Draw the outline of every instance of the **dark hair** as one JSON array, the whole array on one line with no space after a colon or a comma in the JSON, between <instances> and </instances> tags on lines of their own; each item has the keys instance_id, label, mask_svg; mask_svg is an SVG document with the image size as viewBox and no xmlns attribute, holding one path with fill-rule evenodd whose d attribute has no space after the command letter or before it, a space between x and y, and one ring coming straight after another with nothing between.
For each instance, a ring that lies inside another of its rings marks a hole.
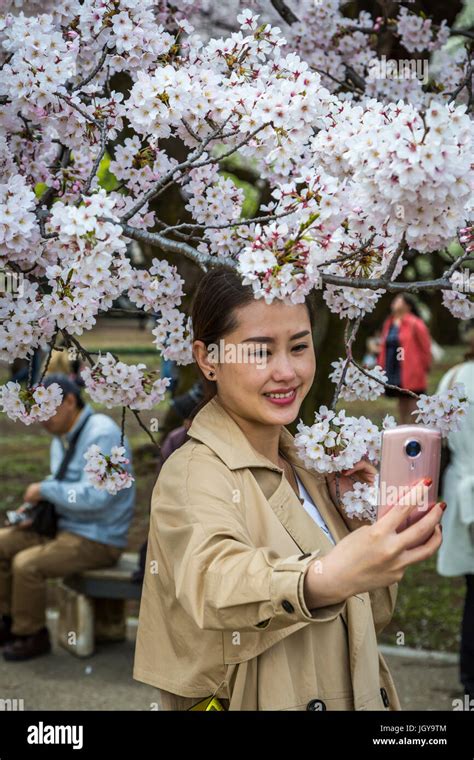
<instances>
[{"instance_id":1,"label":"dark hair","mask_svg":"<svg viewBox=\"0 0 474 760\"><path fill-rule=\"evenodd\" d=\"M415 297L409 293L403 292L399 294L403 299L414 315L421 318L420 312Z\"/></svg>"},{"instance_id":2,"label":"dark hair","mask_svg":"<svg viewBox=\"0 0 474 760\"><path fill-rule=\"evenodd\" d=\"M196 290L192 305L191 314L194 340L202 340L206 346L218 343L220 339L237 327L236 309L255 301L255 296L251 285L243 285L242 280L238 273L230 267L224 265L220 265L207 271L200 281ZM216 383L208 379L197 364L204 390L204 399L194 410L193 416L209 401L217 394ZM312 295L307 295L304 302L308 310L311 325L313 328L315 317L314 306L312 300Z\"/></svg>"},{"instance_id":3,"label":"dark hair","mask_svg":"<svg viewBox=\"0 0 474 760\"><path fill-rule=\"evenodd\" d=\"M84 408L85 403L81 395L81 389L76 382L63 373L52 373L46 375L43 384L46 388L53 383L57 383L61 388L63 392L63 401L67 395L71 393L76 397L77 407L80 409Z\"/></svg>"}]
</instances>

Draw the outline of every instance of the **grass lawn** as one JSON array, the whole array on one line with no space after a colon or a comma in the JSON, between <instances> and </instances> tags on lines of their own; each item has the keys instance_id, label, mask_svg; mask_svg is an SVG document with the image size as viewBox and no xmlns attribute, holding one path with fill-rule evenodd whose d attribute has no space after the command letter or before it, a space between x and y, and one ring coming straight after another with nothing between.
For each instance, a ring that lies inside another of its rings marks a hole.
<instances>
[{"instance_id":1,"label":"grass lawn","mask_svg":"<svg viewBox=\"0 0 474 760\"><path fill-rule=\"evenodd\" d=\"M434 559L408 569L400 585L396 613L389 627L383 632L381 639L384 643L397 644L397 634L403 632L405 646L457 652L459 643L459 629L464 593L464 578L443 578L436 573ZM0 438L2 485L2 499L0 503L0 521L2 511L18 507L27 484L42 479L49 471L49 434L38 425L28 427L10 420L4 415L0 415ZM134 465L137 488L137 504L129 534L129 550L136 551L147 537L148 518L151 495L156 479L156 454L148 437L138 424L133 415L128 413L126 431L134 453ZM152 336L149 330L143 331L133 324L121 325L117 323L112 325L100 324L80 340L85 347L91 349L112 349L127 363L145 362L151 369L159 366L158 355L142 353L153 348ZM349 414L368 416L379 425L386 413L396 414L396 400L381 397L376 402L361 402L343 403ZM432 371L430 378L429 391L434 392L441 377L448 368L462 359L463 348L459 346L445 347L445 355ZM152 417L162 418L170 401L166 400L157 408L140 416L147 426ZM108 409L91 402L94 408L111 416L120 424L121 409ZM0 368L0 383L9 380L8 368L3 364ZM137 611L133 604L130 610Z\"/></svg>"}]
</instances>

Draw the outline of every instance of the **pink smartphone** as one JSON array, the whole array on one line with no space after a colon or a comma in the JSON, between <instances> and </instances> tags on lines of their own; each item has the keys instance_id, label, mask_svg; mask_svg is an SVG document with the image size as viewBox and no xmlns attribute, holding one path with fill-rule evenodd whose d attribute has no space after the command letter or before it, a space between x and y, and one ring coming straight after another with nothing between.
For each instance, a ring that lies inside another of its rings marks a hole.
<instances>
[{"instance_id":1,"label":"pink smartphone","mask_svg":"<svg viewBox=\"0 0 474 760\"><path fill-rule=\"evenodd\" d=\"M417 424L407 424L382 431L381 460L378 487L378 508L377 519L381 518L416 483L425 478L432 478L432 483L429 487L425 503L415 508L411 515L399 528L398 533L421 518L437 502L439 481L441 445L441 434L438 430Z\"/></svg>"}]
</instances>

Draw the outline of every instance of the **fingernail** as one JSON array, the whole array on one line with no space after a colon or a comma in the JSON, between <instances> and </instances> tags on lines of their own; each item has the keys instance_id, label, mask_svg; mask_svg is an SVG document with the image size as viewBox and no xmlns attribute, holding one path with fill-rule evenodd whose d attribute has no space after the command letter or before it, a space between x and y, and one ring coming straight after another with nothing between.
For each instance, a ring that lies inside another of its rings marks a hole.
<instances>
[{"instance_id":1,"label":"fingernail","mask_svg":"<svg viewBox=\"0 0 474 760\"><path fill-rule=\"evenodd\" d=\"M444 501L443 501L439 503L439 505L443 511L446 509L447 505L448 504Z\"/></svg>"},{"instance_id":2,"label":"fingernail","mask_svg":"<svg viewBox=\"0 0 474 760\"><path fill-rule=\"evenodd\" d=\"M433 482L431 477L427 478L426 477L423 481L424 485L429 486L433 483L431 482Z\"/></svg>"}]
</instances>

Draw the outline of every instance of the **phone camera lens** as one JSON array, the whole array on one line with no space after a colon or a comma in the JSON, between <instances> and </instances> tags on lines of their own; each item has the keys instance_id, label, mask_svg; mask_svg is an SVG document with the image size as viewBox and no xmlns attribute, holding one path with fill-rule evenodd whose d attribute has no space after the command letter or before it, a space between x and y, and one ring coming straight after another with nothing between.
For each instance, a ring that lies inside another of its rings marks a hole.
<instances>
[{"instance_id":1,"label":"phone camera lens","mask_svg":"<svg viewBox=\"0 0 474 760\"><path fill-rule=\"evenodd\" d=\"M418 441L414 440L412 440L407 443L405 448L406 452L409 457L416 457L421 451L421 445Z\"/></svg>"}]
</instances>

